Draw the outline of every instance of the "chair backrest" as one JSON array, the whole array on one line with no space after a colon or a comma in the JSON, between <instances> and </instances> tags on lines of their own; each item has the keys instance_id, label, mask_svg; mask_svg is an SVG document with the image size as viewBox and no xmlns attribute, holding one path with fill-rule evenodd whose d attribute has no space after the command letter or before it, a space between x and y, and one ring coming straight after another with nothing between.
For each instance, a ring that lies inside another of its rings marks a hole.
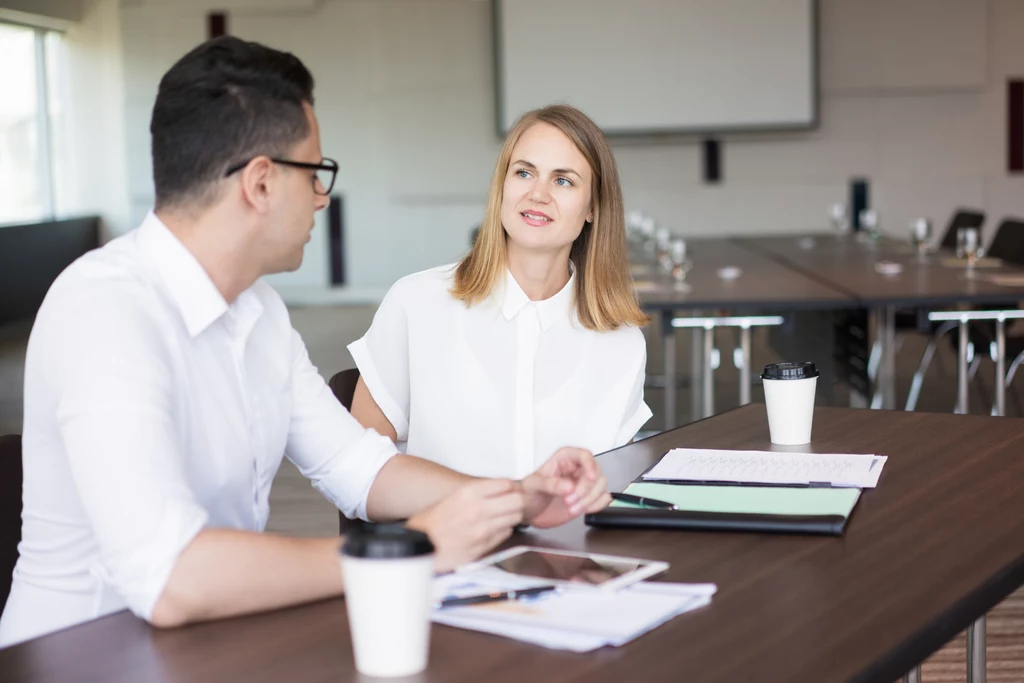
<instances>
[{"instance_id":1,"label":"chair backrest","mask_svg":"<svg viewBox=\"0 0 1024 683\"><path fill-rule=\"evenodd\" d=\"M1001 222L987 252L988 255L1016 265L1024 265L1024 220L1012 218L1008 218Z\"/></svg>"},{"instance_id":2,"label":"chair backrest","mask_svg":"<svg viewBox=\"0 0 1024 683\"><path fill-rule=\"evenodd\" d=\"M981 228L985 219L985 214L979 211L968 209L958 209L952 217L942 241L941 246L948 249L955 249L957 245L957 233L959 229L971 227L976 228L979 232L979 243L981 243Z\"/></svg>"},{"instance_id":3,"label":"chair backrest","mask_svg":"<svg viewBox=\"0 0 1024 683\"><path fill-rule=\"evenodd\" d=\"M347 410L351 410L354 393L360 374L357 368L340 371L331 377L328 384L337 399ZM341 535L357 530L361 526L361 521L348 518L339 510L339 531Z\"/></svg>"},{"instance_id":4,"label":"chair backrest","mask_svg":"<svg viewBox=\"0 0 1024 683\"><path fill-rule=\"evenodd\" d=\"M356 368L340 371L331 377L328 383L332 391L341 404L348 410L351 410L354 392L360 376L359 370Z\"/></svg>"},{"instance_id":5,"label":"chair backrest","mask_svg":"<svg viewBox=\"0 0 1024 683\"><path fill-rule=\"evenodd\" d=\"M16 434L0 437L0 612L2 612L10 591L14 567L18 557L18 545L21 539L22 489L23 477L21 436Z\"/></svg>"}]
</instances>

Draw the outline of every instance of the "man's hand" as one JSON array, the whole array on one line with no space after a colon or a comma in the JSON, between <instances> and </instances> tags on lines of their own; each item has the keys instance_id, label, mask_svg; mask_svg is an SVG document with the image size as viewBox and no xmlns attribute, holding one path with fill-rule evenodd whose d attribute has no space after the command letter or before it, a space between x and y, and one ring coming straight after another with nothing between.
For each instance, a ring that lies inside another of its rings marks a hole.
<instances>
[{"instance_id":1,"label":"man's hand","mask_svg":"<svg viewBox=\"0 0 1024 683\"><path fill-rule=\"evenodd\" d=\"M521 484L526 497L525 520L532 525L541 528L558 526L584 513L595 512L604 508L612 501L607 491L607 482L590 451L578 448L566 447L560 449L535 472L524 479Z\"/></svg>"},{"instance_id":2,"label":"man's hand","mask_svg":"<svg viewBox=\"0 0 1024 683\"><path fill-rule=\"evenodd\" d=\"M467 483L438 503L412 516L407 523L408 527L426 532L436 548L435 564L438 571L449 571L461 564L476 559L509 537L514 527L524 520L525 495L518 482L505 479L485 479Z\"/></svg>"}]
</instances>

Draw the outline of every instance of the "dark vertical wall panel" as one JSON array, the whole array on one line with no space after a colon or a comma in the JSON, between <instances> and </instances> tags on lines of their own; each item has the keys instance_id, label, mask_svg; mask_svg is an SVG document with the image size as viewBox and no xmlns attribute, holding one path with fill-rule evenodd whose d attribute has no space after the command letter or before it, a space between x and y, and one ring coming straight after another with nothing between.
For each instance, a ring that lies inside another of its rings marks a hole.
<instances>
[{"instance_id":1,"label":"dark vertical wall panel","mask_svg":"<svg viewBox=\"0 0 1024 683\"><path fill-rule=\"evenodd\" d=\"M1008 170L1012 173L1024 172L1024 79L1010 79L1008 83Z\"/></svg>"},{"instance_id":2,"label":"dark vertical wall panel","mask_svg":"<svg viewBox=\"0 0 1024 683\"><path fill-rule=\"evenodd\" d=\"M227 14L224 12L212 12L208 14L208 38L211 39L227 35Z\"/></svg>"},{"instance_id":3,"label":"dark vertical wall panel","mask_svg":"<svg viewBox=\"0 0 1024 683\"><path fill-rule=\"evenodd\" d=\"M75 219L0 227L0 323L33 318L51 284L67 266L84 253L99 246L99 217L88 217Z\"/></svg>"}]
</instances>

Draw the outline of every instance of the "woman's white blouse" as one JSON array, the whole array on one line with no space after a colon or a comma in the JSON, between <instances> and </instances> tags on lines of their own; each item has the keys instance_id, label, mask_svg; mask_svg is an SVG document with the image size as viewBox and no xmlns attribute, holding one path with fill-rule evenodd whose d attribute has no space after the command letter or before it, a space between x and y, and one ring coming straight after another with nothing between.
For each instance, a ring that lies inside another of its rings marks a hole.
<instances>
[{"instance_id":1,"label":"woman's white blouse","mask_svg":"<svg viewBox=\"0 0 1024 683\"><path fill-rule=\"evenodd\" d=\"M596 454L628 443L652 414L643 399L646 351L642 330L628 325L607 333L587 330L574 315L574 276L553 298L532 302L509 273L486 301L468 307L450 295L454 264L413 274L396 282L382 302L366 335L348 347L373 398L396 430L399 443L406 442L406 451L471 475L520 478L532 472L562 446L584 447Z\"/></svg>"}]
</instances>

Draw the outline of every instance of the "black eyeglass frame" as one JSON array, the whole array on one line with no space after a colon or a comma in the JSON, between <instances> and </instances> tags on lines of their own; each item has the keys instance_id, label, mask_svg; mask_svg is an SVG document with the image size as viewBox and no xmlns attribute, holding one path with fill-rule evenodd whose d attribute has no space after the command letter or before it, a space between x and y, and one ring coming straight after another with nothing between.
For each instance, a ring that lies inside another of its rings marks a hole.
<instances>
[{"instance_id":1,"label":"black eyeglass frame","mask_svg":"<svg viewBox=\"0 0 1024 683\"><path fill-rule=\"evenodd\" d=\"M316 187L317 176L313 175L313 188L315 193L326 196L330 193L336 180L339 167L338 162L332 159L324 157L320 164L271 157L267 157L271 162L275 163L303 169L328 171L332 173L330 183L325 188L323 192L319 192ZM224 177L227 177L241 170L258 157L252 157L252 158L234 165L228 168Z\"/></svg>"}]
</instances>

